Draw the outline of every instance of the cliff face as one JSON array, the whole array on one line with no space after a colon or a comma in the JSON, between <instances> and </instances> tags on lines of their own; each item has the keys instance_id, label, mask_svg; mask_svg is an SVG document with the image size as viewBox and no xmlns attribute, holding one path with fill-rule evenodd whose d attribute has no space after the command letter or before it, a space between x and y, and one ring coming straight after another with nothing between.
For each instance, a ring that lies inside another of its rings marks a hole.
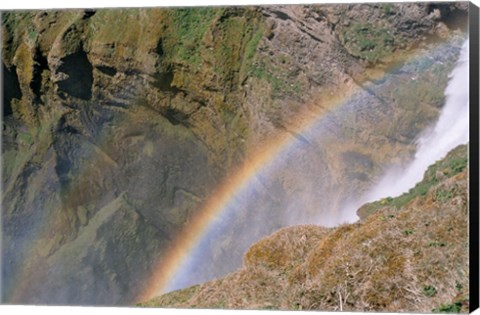
<instances>
[{"instance_id":1,"label":"cliff face","mask_svg":"<svg viewBox=\"0 0 480 315\"><path fill-rule=\"evenodd\" d=\"M330 229L313 226L299 226L283 228L255 244L245 253L243 267L223 278L183 290L170 293L147 302L142 306L213 308L312 310L340 311L425 312L468 312L468 243L467 226L468 218L467 203L467 146L460 146L448 154L446 158L429 167L422 181L402 196L379 201L361 208L362 221ZM365 207L370 209L369 215L362 211Z\"/></svg>"},{"instance_id":2,"label":"cliff face","mask_svg":"<svg viewBox=\"0 0 480 315\"><path fill-rule=\"evenodd\" d=\"M461 4L433 4L334 5L176 9L153 9L2 12L2 67L4 74L2 157L2 257L3 301L10 303L97 304L132 304L167 247L221 182L254 154L256 150L283 133L297 136L296 131L310 115L320 116L350 95L359 91L369 96L374 107L389 104L383 115L390 115L388 122L372 125L372 120L353 117L342 122L343 142L327 147L326 153L312 158L311 165L333 165L326 170L330 192L345 186L337 199L361 189L380 172L382 165L407 160L413 150L412 141L437 115L442 103L444 89L457 52L467 6ZM398 88L387 93L374 88L385 73L403 64L414 55L427 51L436 46L441 47L428 68L414 63L396 76ZM297 181L298 169L285 169L279 182L282 191L289 193ZM278 221L269 222L257 235L263 235L284 224L281 213ZM229 252L228 245L214 245L216 251ZM347 129L351 121L362 121L357 129ZM411 82L411 75L418 75L419 81Z\"/></svg>"}]
</instances>

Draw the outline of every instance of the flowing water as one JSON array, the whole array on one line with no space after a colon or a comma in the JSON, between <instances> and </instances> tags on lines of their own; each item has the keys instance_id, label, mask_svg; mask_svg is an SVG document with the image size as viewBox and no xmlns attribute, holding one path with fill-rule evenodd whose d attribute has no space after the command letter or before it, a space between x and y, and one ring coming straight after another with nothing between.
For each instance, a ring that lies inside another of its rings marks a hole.
<instances>
[{"instance_id":1,"label":"flowing water","mask_svg":"<svg viewBox=\"0 0 480 315\"><path fill-rule=\"evenodd\" d=\"M406 192L422 179L425 172L429 166L446 156L447 153L458 145L467 143L469 139L469 43L467 39L463 45L455 68L450 75L450 80L445 91L445 102L440 117L433 127L427 129L417 142L418 149L412 162L405 168L395 167L388 171L381 181L359 201L354 204L349 206L345 211L345 220L350 221L356 218L355 212L362 204L388 197L396 197Z\"/></svg>"}]
</instances>

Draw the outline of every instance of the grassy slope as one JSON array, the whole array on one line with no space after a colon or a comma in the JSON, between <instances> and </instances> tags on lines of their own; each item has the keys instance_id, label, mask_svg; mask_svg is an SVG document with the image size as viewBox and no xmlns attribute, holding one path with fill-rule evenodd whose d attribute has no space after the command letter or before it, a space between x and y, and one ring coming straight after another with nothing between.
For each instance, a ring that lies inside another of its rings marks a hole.
<instances>
[{"instance_id":1,"label":"grassy slope","mask_svg":"<svg viewBox=\"0 0 480 315\"><path fill-rule=\"evenodd\" d=\"M282 309L366 311L466 312L468 308L467 161L467 146L460 146L427 170L423 181L405 195L373 204L360 222L331 229L312 226L299 226L284 228L254 244L245 255L243 268L221 279L164 295L140 305L145 306L256 309Z\"/></svg>"}]
</instances>

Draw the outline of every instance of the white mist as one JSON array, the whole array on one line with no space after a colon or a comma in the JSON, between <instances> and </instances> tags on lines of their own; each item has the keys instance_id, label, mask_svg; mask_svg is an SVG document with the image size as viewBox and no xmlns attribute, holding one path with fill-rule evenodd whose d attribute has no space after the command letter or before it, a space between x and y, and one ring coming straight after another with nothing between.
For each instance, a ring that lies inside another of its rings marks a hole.
<instances>
[{"instance_id":1,"label":"white mist","mask_svg":"<svg viewBox=\"0 0 480 315\"><path fill-rule=\"evenodd\" d=\"M415 186L415 184L422 180L424 173L430 165L434 164L438 160L444 157L447 153L458 145L467 143L469 139L469 44L468 40L462 46L459 58L456 66L450 75L450 80L445 91L445 104L442 110L439 118L435 125L426 132L417 142L417 151L413 161L404 170L393 169L387 172L380 182L368 193L356 203L350 205L344 209L342 214L343 218L342 222L355 222L358 218L356 211L362 204L388 197L396 197L406 192Z\"/></svg>"}]
</instances>

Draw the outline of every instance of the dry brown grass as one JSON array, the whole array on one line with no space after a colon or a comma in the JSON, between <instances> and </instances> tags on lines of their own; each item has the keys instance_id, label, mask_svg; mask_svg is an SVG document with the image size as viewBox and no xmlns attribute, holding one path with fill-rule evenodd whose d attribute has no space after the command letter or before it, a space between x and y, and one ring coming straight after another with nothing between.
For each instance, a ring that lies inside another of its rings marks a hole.
<instances>
[{"instance_id":1,"label":"dry brown grass","mask_svg":"<svg viewBox=\"0 0 480 315\"><path fill-rule=\"evenodd\" d=\"M300 226L284 228L261 240L252 246L245 255L244 260L244 264L246 268L265 267L269 269L285 270L296 266L303 261L312 248L330 232L330 229L320 227L312 225L302 225Z\"/></svg>"},{"instance_id":2,"label":"dry brown grass","mask_svg":"<svg viewBox=\"0 0 480 315\"><path fill-rule=\"evenodd\" d=\"M329 229L313 226L296 226L282 229L253 245L245 255L244 268L221 279L206 283L194 289L189 299L183 303L171 303L179 293L171 293L172 300L152 304L160 306L255 309L286 309L401 312L431 312L435 309L456 305L461 312L468 312L468 299L467 168L459 173L445 178L430 187L425 195L417 196L401 207L384 206L368 217L355 224Z\"/></svg>"}]
</instances>

